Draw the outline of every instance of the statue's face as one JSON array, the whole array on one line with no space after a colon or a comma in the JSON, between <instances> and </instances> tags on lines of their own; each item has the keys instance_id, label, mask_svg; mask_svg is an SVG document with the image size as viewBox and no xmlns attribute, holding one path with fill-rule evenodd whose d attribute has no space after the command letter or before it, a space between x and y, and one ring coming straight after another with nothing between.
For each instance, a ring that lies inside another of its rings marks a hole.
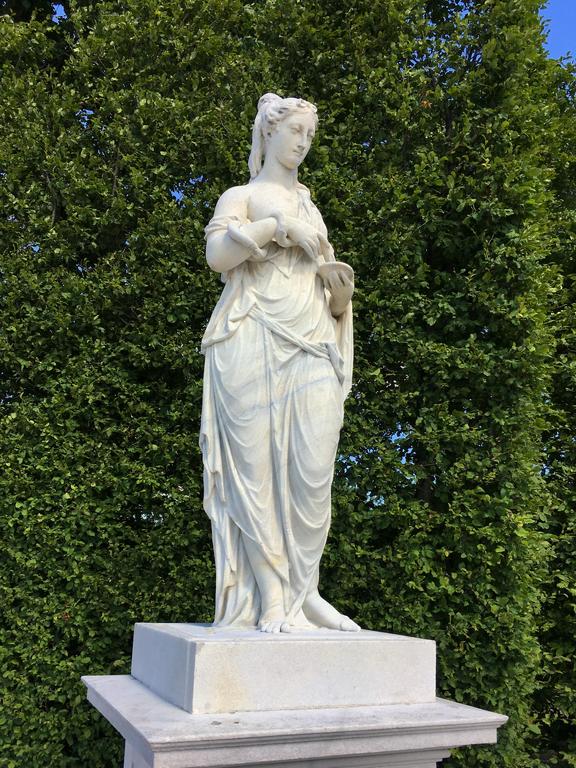
<instances>
[{"instance_id":1,"label":"statue's face","mask_svg":"<svg viewBox=\"0 0 576 768\"><path fill-rule=\"evenodd\" d=\"M266 154L273 154L281 165L291 170L297 169L308 153L315 133L315 120L313 114L307 110L291 114L280 122L268 138L266 148Z\"/></svg>"}]
</instances>

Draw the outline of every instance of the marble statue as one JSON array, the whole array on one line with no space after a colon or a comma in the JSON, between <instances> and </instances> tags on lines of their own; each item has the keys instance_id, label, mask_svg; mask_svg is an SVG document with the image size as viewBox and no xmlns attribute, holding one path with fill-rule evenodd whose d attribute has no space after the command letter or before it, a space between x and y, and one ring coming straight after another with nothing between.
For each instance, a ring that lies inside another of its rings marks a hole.
<instances>
[{"instance_id":1,"label":"marble statue","mask_svg":"<svg viewBox=\"0 0 576 768\"><path fill-rule=\"evenodd\" d=\"M208 265L223 276L224 288L202 340L205 368L200 442L204 466L204 508L211 519L217 576L215 625L259 628L262 632L289 632L298 627L318 627L350 631L361 629L321 597L318 590L319 566L330 524L333 469L343 415L343 404L351 383L353 270L335 259L325 224L306 187L298 182L298 169L310 149L317 126L316 106L304 100L267 94L259 100L249 161L250 183L226 190L219 200L206 232Z\"/></svg>"}]
</instances>

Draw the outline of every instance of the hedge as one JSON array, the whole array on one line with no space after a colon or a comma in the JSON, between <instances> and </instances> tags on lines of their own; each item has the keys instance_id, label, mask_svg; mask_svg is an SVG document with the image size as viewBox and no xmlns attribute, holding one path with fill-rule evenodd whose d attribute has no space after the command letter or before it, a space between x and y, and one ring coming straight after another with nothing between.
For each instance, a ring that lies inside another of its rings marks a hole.
<instances>
[{"instance_id":1,"label":"hedge","mask_svg":"<svg viewBox=\"0 0 576 768\"><path fill-rule=\"evenodd\" d=\"M440 695L510 715L497 747L463 749L448 765L522 768L557 759L575 765L568 723L576 714L566 655L572 630L558 631L573 604L574 458L573 269L574 215L565 211L573 186L573 72L545 58L538 0L300 0L101 0L74 0L54 21L51 3L4 3L0 26L2 97L0 128L1 269L0 524L0 676L0 750L5 768L46 766L110 768L121 761L121 739L85 701L80 674L128 673L134 621L211 621L214 583L209 526L202 509L201 462L197 444L203 361L198 344L221 286L204 261L203 229L222 190L246 181L250 131L258 97L266 91L300 95L318 104L320 128L303 176L326 219L338 257L354 266L358 282L355 303L356 367L336 469L333 527L321 574L325 595L368 628L434 638L438 645Z\"/></svg>"}]
</instances>

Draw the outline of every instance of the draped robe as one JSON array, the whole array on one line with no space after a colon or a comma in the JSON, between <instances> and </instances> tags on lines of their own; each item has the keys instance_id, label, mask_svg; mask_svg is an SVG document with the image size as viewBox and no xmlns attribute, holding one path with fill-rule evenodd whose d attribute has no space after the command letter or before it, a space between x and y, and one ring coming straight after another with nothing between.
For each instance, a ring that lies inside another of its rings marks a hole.
<instances>
[{"instance_id":1,"label":"draped robe","mask_svg":"<svg viewBox=\"0 0 576 768\"><path fill-rule=\"evenodd\" d=\"M247 536L281 579L285 614L289 621L297 621L306 594L317 587L320 561L330 525L333 469L343 414L343 404L350 387L352 366L352 311L350 303L341 317L333 319L328 306L329 296L312 260L298 246L283 248L273 241L265 247L266 261L245 261L223 275L224 288L202 340L205 363L200 443L204 467L204 508L211 520L216 568L216 600L215 623L222 625L256 626L260 615L260 595L242 539ZM306 188L298 184L298 216L326 235L325 225ZM206 236L247 223L236 216L216 216L206 228Z\"/></svg>"}]
</instances>

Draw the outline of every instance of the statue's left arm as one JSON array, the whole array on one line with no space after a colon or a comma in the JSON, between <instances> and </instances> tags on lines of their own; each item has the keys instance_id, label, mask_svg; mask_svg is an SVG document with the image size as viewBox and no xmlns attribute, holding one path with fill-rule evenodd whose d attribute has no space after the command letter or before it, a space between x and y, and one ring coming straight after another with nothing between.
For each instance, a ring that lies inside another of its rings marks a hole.
<instances>
[{"instance_id":1,"label":"statue's left arm","mask_svg":"<svg viewBox=\"0 0 576 768\"><path fill-rule=\"evenodd\" d=\"M346 275L338 271L334 271L326 277L325 286L330 293L329 304L330 311L333 317L339 317L345 312L349 305L354 291L354 280ZM316 214L318 218L317 223L319 233L327 247L323 249L324 262L334 261L334 251L327 238L328 234L326 226L318 209L314 206Z\"/></svg>"}]
</instances>

